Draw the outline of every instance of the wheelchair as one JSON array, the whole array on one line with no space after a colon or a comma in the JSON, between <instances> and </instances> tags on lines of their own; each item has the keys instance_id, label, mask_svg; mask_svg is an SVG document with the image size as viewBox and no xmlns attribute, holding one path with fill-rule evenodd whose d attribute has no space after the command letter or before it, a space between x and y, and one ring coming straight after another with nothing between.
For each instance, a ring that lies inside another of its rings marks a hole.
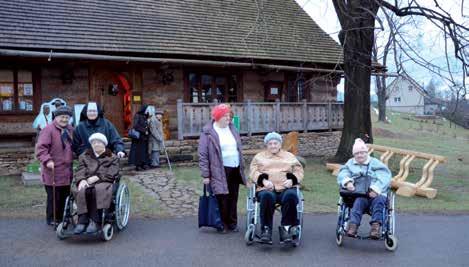
<instances>
[{"instance_id":1,"label":"wheelchair","mask_svg":"<svg viewBox=\"0 0 469 267\"><path fill-rule=\"evenodd\" d=\"M396 251L398 242L396 235L395 224L396 220L395 207L395 195L394 191L390 190L387 195L387 199L386 204L383 211L383 224L381 227L381 236L377 241L384 241L385 247L388 251ZM351 197L344 197L340 196L338 202L338 219L336 231L336 242L338 246L342 246L344 237L346 236L348 237L346 233L351 211L355 198ZM368 236L362 236L358 235L350 238L354 238L364 240L368 239L373 240ZM372 215L368 209L365 214Z\"/></svg>"},{"instance_id":2,"label":"wheelchair","mask_svg":"<svg viewBox=\"0 0 469 267\"><path fill-rule=\"evenodd\" d=\"M250 245L254 243L264 243L260 240L260 236L259 234L261 230L260 221L260 204L258 201L256 194L256 185L253 184L249 189L248 195L246 203L247 204L246 215L246 226L245 239L246 245ZM300 224L296 228L296 233L293 234L292 242L288 242L294 247L299 246L301 241L302 235L303 220L304 202L304 198L302 193L299 187L296 187L297 197L298 197L297 212L297 218ZM279 212L280 204L276 204L276 210ZM280 240L280 244L287 244L287 243Z\"/></svg>"},{"instance_id":3,"label":"wheelchair","mask_svg":"<svg viewBox=\"0 0 469 267\"><path fill-rule=\"evenodd\" d=\"M101 210L101 226L97 233L90 234L82 233L77 235L90 235L99 236L104 241L108 241L113 238L114 230L123 231L127 226L130 214L130 193L126 184L120 180L120 176L113 182L113 193L110 208ZM75 235L74 233L74 229L78 222L77 206L73 194L69 195L66 200L63 218L63 221L57 226L56 233L58 239L62 240Z\"/></svg>"}]
</instances>

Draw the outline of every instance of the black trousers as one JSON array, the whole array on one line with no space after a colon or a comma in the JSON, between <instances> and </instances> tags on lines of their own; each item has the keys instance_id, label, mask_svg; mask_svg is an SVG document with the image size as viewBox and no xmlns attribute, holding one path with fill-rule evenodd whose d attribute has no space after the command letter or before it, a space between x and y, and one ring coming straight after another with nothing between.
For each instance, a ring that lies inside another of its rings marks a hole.
<instances>
[{"instance_id":1,"label":"black trousers","mask_svg":"<svg viewBox=\"0 0 469 267\"><path fill-rule=\"evenodd\" d=\"M230 167L224 167L226 176L229 194L220 194L216 195L218 202L220 211L221 219L224 225L232 229L237 226L237 206L239 190L239 186L242 182L239 167L234 168Z\"/></svg>"},{"instance_id":2,"label":"black trousers","mask_svg":"<svg viewBox=\"0 0 469 267\"><path fill-rule=\"evenodd\" d=\"M88 213L80 214L78 217L78 223L83 224L87 224L89 223L89 219L91 219L95 222L98 223L101 221L100 210L97 209L96 198L95 193L96 195L96 191L94 187L88 187L85 192L86 203L87 207Z\"/></svg>"},{"instance_id":3,"label":"black trousers","mask_svg":"<svg viewBox=\"0 0 469 267\"><path fill-rule=\"evenodd\" d=\"M296 207L298 203L298 197L295 188L290 188L280 192L276 192L264 190L257 193L258 198L260 203L260 213L261 225L262 227L267 226L272 229L273 223L273 218L275 210L275 204L277 203L281 204L281 211L282 215L281 224L283 226L289 225L292 226L300 224L297 218L297 211Z\"/></svg>"},{"instance_id":4,"label":"black trousers","mask_svg":"<svg viewBox=\"0 0 469 267\"><path fill-rule=\"evenodd\" d=\"M70 186L56 186L55 189L55 196L56 218L57 222L62 222L64 210L66 198L70 195ZM53 187L48 185L44 185L45 190L47 195L46 214L46 219L47 223L52 223L53 221Z\"/></svg>"}]
</instances>

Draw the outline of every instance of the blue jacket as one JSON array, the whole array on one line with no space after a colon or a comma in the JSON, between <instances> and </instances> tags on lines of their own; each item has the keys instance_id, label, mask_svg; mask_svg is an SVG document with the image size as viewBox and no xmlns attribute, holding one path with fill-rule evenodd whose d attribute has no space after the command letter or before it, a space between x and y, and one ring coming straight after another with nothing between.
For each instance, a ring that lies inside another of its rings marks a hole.
<instances>
[{"instance_id":1,"label":"blue jacket","mask_svg":"<svg viewBox=\"0 0 469 267\"><path fill-rule=\"evenodd\" d=\"M339 172L337 177L337 181L340 186L345 187L345 184L357 177L361 176L361 175L366 173L368 167L368 175L371 176L371 183L370 188L377 193L386 196L391 182L392 175L388 167L379 160L370 156L364 164L358 164L354 158L348 160L346 164L342 166Z\"/></svg>"}]
</instances>

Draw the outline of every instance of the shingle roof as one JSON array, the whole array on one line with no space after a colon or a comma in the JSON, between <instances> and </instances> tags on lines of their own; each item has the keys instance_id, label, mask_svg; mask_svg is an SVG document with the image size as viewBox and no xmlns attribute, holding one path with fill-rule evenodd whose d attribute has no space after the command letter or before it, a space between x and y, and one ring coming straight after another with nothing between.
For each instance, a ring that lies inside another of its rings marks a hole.
<instances>
[{"instance_id":1,"label":"shingle roof","mask_svg":"<svg viewBox=\"0 0 469 267\"><path fill-rule=\"evenodd\" d=\"M113 0L0 0L0 48L73 51L114 54L134 53L226 57L231 58L281 60L300 62L329 63L334 64L341 60L342 48L314 22L294 0Z\"/></svg>"}]
</instances>

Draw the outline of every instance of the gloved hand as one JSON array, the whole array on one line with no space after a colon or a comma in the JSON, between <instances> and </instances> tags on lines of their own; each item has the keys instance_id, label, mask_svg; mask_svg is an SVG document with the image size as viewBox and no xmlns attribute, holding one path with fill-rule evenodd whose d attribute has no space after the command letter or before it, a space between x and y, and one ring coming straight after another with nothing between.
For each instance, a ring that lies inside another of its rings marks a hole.
<instances>
[{"instance_id":1,"label":"gloved hand","mask_svg":"<svg viewBox=\"0 0 469 267\"><path fill-rule=\"evenodd\" d=\"M83 181L82 179L79 183L78 187L78 191L82 190L83 189L84 189L89 186L89 185L85 179Z\"/></svg>"},{"instance_id":2,"label":"gloved hand","mask_svg":"<svg viewBox=\"0 0 469 267\"><path fill-rule=\"evenodd\" d=\"M263 182L264 180L268 180L269 179L268 174L263 173L261 174L260 174L257 180L257 184L259 187L263 187L264 186Z\"/></svg>"},{"instance_id":3,"label":"gloved hand","mask_svg":"<svg viewBox=\"0 0 469 267\"><path fill-rule=\"evenodd\" d=\"M292 185L296 185L298 184L298 180L296 176L292 173L290 173L290 172L286 174L286 176L287 180L291 180L292 181Z\"/></svg>"},{"instance_id":4,"label":"gloved hand","mask_svg":"<svg viewBox=\"0 0 469 267\"><path fill-rule=\"evenodd\" d=\"M283 185L287 188L291 188L293 185L293 181L290 179L288 179L284 181Z\"/></svg>"},{"instance_id":5,"label":"gloved hand","mask_svg":"<svg viewBox=\"0 0 469 267\"><path fill-rule=\"evenodd\" d=\"M125 153L121 151L120 150L117 154L118 159L119 158L121 158L125 157Z\"/></svg>"},{"instance_id":6,"label":"gloved hand","mask_svg":"<svg viewBox=\"0 0 469 267\"><path fill-rule=\"evenodd\" d=\"M263 180L263 187L267 189L268 190L273 190L274 188L274 186L272 182L268 180Z\"/></svg>"},{"instance_id":7,"label":"gloved hand","mask_svg":"<svg viewBox=\"0 0 469 267\"><path fill-rule=\"evenodd\" d=\"M350 191L354 191L355 189L354 185L352 181L348 182L346 185L346 189Z\"/></svg>"},{"instance_id":8,"label":"gloved hand","mask_svg":"<svg viewBox=\"0 0 469 267\"><path fill-rule=\"evenodd\" d=\"M98 180L99 182L99 177L95 175L96 176L92 176L86 179L87 184L90 185L96 183Z\"/></svg>"}]
</instances>

